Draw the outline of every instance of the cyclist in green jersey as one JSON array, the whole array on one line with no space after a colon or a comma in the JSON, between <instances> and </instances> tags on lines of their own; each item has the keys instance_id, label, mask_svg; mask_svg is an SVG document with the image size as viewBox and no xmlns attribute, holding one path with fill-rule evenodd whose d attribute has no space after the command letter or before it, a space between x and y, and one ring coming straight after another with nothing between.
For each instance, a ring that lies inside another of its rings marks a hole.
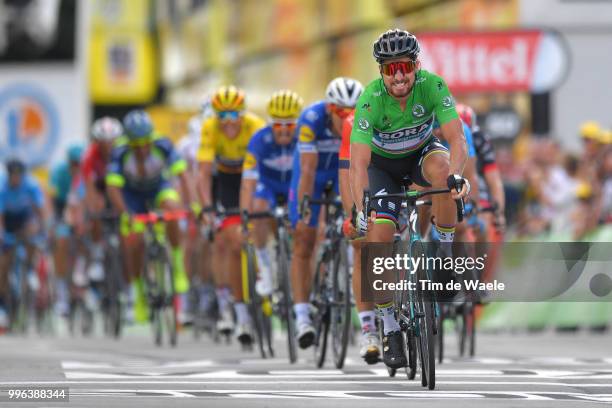
<instances>
[{"instance_id":1,"label":"cyclist in green jersey","mask_svg":"<svg viewBox=\"0 0 612 408\"><path fill-rule=\"evenodd\" d=\"M433 222L442 242L443 250L450 254L457 214L454 200L466 196L469 192L469 183L461 176L467 157L467 147L462 125L455 108L455 102L444 80L436 74L420 69L419 53L420 49L417 38L406 31L395 29L383 33L374 44L373 54L379 65L381 77L371 82L358 100L351 138L350 176L353 199L358 210L356 226L362 233L367 232L366 241L371 242L393 242L401 201L392 199L376 199L376 195L398 193L407 180L423 187L444 188L449 187L453 189L453 194L436 195L432 197ZM376 293L375 297L376 309L383 323L383 359L386 365L393 368L399 368L407 364L399 325L393 313L391 294ZM372 216L363 212L362 197L366 188L372 192ZM439 123L443 135L449 145L450 150L443 146L433 134L434 119Z\"/></svg>"}]
</instances>

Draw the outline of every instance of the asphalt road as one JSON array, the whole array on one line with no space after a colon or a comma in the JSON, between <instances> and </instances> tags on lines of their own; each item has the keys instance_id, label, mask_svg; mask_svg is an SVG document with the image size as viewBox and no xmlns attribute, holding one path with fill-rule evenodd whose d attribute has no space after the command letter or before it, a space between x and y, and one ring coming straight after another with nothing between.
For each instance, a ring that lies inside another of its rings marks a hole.
<instances>
[{"instance_id":1,"label":"asphalt road","mask_svg":"<svg viewBox=\"0 0 612 408\"><path fill-rule=\"evenodd\" d=\"M419 375L415 381L408 381L402 371L390 379L383 364L367 366L359 358L355 347L351 348L346 366L341 370L334 369L330 361L323 369L315 369L310 350L302 351L297 365L288 365L284 341L278 339L276 358L263 360L254 353L240 351L237 344L215 344L206 337L196 342L190 332L181 333L178 348L155 347L147 328L131 328L120 341L101 338L71 338L63 333L51 338L0 336L0 388L67 387L70 393L70 402L8 403L0 402L0 406L139 407L197 406L300 407L309 402L318 406L351 407L391 406L408 402L411 407L463 407L579 407L612 402L612 334L575 333L501 334L481 334L478 339L477 358L457 358L456 338L447 338L447 360L437 367L437 387L434 392L421 388Z\"/></svg>"}]
</instances>

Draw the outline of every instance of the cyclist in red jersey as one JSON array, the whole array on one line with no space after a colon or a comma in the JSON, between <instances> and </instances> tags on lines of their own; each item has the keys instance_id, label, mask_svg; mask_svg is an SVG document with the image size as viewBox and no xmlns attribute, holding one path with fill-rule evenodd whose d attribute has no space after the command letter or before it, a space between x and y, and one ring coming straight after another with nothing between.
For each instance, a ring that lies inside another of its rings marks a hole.
<instances>
[{"instance_id":1,"label":"cyclist in red jersey","mask_svg":"<svg viewBox=\"0 0 612 408\"><path fill-rule=\"evenodd\" d=\"M107 206L106 188L105 179L107 166L110 160L112 150L115 140L123 134L123 127L117 119L109 117L103 117L94 122L91 129L92 142L86 150L81 166L81 176L85 190L85 209L87 214L100 214ZM90 224L92 243L91 247L92 269L103 274L102 264L104 253L102 241L102 225L100 220L92 219Z\"/></svg>"},{"instance_id":2,"label":"cyclist in red jersey","mask_svg":"<svg viewBox=\"0 0 612 408\"><path fill-rule=\"evenodd\" d=\"M339 152L339 188L344 210L347 215L343 227L343 231L348 238L352 239L353 253L353 290L356 306L358 311L361 328L360 349L360 356L369 364L374 364L379 361L380 349L378 333L376 331L374 306L373 302L366 302L362 301L361 289L361 270L360 266L361 252L361 239L355 239L359 235L351 221L352 207L353 202L350 189L349 171L350 163L350 137L352 130L354 118L354 111L343 121L341 144Z\"/></svg>"}]
</instances>

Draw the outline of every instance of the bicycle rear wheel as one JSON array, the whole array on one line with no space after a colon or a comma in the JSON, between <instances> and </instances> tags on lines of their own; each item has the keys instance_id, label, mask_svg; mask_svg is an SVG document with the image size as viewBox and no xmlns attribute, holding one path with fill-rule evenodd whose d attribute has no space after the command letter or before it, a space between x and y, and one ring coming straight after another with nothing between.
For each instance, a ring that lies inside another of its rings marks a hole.
<instances>
[{"instance_id":1,"label":"bicycle rear wheel","mask_svg":"<svg viewBox=\"0 0 612 408\"><path fill-rule=\"evenodd\" d=\"M446 318L447 312L445 305L440 304L440 313L438 330L437 337L437 348L438 360L440 364L443 362L444 352L444 319Z\"/></svg>"},{"instance_id":2,"label":"bicycle rear wheel","mask_svg":"<svg viewBox=\"0 0 612 408\"><path fill-rule=\"evenodd\" d=\"M470 302L466 302L463 309L462 313L463 327L463 331L465 337L462 343L462 350L461 355L464 356L464 348L467 348L467 351L472 358L475 354L475 336L476 332L475 327L476 323L475 312L475 305Z\"/></svg>"},{"instance_id":3,"label":"bicycle rear wheel","mask_svg":"<svg viewBox=\"0 0 612 408\"><path fill-rule=\"evenodd\" d=\"M163 272L163 268L159 265L159 261L155 259L147 260L145 264L144 279L146 283L146 293L149 310L151 327L153 335L154 342L156 346L161 346L163 341L163 327L164 323L163 312L163 294L162 290Z\"/></svg>"},{"instance_id":4,"label":"bicycle rear wheel","mask_svg":"<svg viewBox=\"0 0 612 408\"><path fill-rule=\"evenodd\" d=\"M30 296L27 279L27 268L23 260L18 258L21 256L17 253L21 248L17 248L14 255L15 257L14 266L12 271L14 279L16 279L16 284L11 297L10 328L12 332L20 334L26 334L28 329L29 295Z\"/></svg>"},{"instance_id":5,"label":"bicycle rear wheel","mask_svg":"<svg viewBox=\"0 0 612 408\"><path fill-rule=\"evenodd\" d=\"M330 324L330 309L327 297L327 291L328 293L326 278L330 265L322 260L326 258L323 256L318 262L313 282L312 295L314 298L312 302L317 310L313 320L313 324L315 329L314 352L316 366L320 368L324 366L327 348L327 341Z\"/></svg>"},{"instance_id":6,"label":"bicycle rear wheel","mask_svg":"<svg viewBox=\"0 0 612 408\"><path fill-rule=\"evenodd\" d=\"M333 284L332 292L333 300L331 314L332 351L336 368L341 369L343 366L347 351L349 336L349 331L351 327L351 287L350 271L347 256L347 245L346 240L341 239L337 251L334 255Z\"/></svg>"},{"instance_id":7,"label":"bicycle rear wheel","mask_svg":"<svg viewBox=\"0 0 612 408\"><path fill-rule=\"evenodd\" d=\"M122 327L122 307L119 295L121 292L121 281L122 263L119 251L113 244L107 246L105 253L105 257L104 261L106 281L106 292L105 297L106 301L105 314L105 330L108 335L116 339L120 338Z\"/></svg>"},{"instance_id":8,"label":"bicycle rear wheel","mask_svg":"<svg viewBox=\"0 0 612 408\"><path fill-rule=\"evenodd\" d=\"M279 253L278 268L279 286L282 291L282 298L279 303L280 307L280 314L286 328L287 334L289 360L293 365L297 360L297 349L295 329L295 321L293 313L293 307L291 287L290 277L289 244L282 236L279 240Z\"/></svg>"}]
</instances>

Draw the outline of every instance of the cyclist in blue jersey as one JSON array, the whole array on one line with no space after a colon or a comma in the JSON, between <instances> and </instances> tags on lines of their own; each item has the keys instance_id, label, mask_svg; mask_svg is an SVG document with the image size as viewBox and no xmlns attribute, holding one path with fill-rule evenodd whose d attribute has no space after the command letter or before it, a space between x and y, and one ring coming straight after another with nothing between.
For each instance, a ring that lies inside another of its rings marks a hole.
<instances>
[{"instance_id":1,"label":"cyclist in blue jersey","mask_svg":"<svg viewBox=\"0 0 612 408\"><path fill-rule=\"evenodd\" d=\"M354 79L340 77L331 81L326 90L326 99L315 103L306 108L299 117L297 126L298 143L294 156L293 170L289 195L289 214L291 223L294 228L293 253L291 268L291 275L298 344L302 349L312 345L315 337L315 332L309 312L310 306L308 302L311 286L312 275L311 270L320 206L312 205L309 223L299 219L298 206L305 194L315 199L320 199L324 188L328 182L332 183L337 192L338 172L338 153L340 145L343 121L352 111L363 89L362 85Z\"/></svg>"},{"instance_id":2,"label":"cyclist in blue jersey","mask_svg":"<svg viewBox=\"0 0 612 408\"><path fill-rule=\"evenodd\" d=\"M155 133L151 119L145 111L135 110L128 113L123 121L126 138L113 150L111 161L107 169L106 182L111 203L121 214L123 235L142 232L138 225L131 222L131 215L150 211L159 208L166 211L174 211L181 209L181 196L171 185L170 177L177 177L187 205L192 201L185 174L187 163L179 157L170 140ZM174 288L179 295L188 291L189 284L184 266L183 253L180 243L180 233L178 221L170 221L165 224L170 245L174 271ZM126 240L128 274L136 286L137 294L142 294L142 280L133 278L138 277L143 267L143 238L139 235L137 240ZM142 320L146 307L141 296L136 309L137 320Z\"/></svg>"},{"instance_id":3,"label":"cyclist in blue jersey","mask_svg":"<svg viewBox=\"0 0 612 408\"><path fill-rule=\"evenodd\" d=\"M83 152L82 145L74 144L68 147L66 160L58 164L52 169L50 177L50 184L54 218L53 239L53 254L56 279L56 283L57 299L56 303L57 311L62 315L67 315L69 308L69 288L67 280L71 262L69 243L71 229L69 225L66 221L66 210L70 193L75 180L79 175Z\"/></svg>"},{"instance_id":4,"label":"cyclist in blue jersey","mask_svg":"<svg viewBox=\"0 0 612 408\"><path fill-rule=\"evenodd\" d=\"M14 258L14 245L18 239L26 243L28 261L33 260L35 248L33 241L36 236L44 232L45 219L44 214L44 198L43 193L38 182L28 174L25 163L19 159L13 158L6 161L6 176L0 177L0 244L2 251L0 258L0 329L6 328L9 322L6 309L8 297L8 274Z\"/></svg>"},{"instance_id":5,"label":"cyclist in blue jersey","mask_svg":"<svg viewBox=\"0 0 612 408\"><path fill-rule=\"evenodd\" d=\"M286 204L290 185L293 162L293 156L296 144L295 132L297 127L297 119L303 107L303 101L296 93L288 90L282 90L273 94L268 104L269 124L255 133L249 142L243 166L240 200L240 208L252 212L258 212L272 210L277 204L277 197L281 196ZM259 276L256 285L256 289L262 296L269 295L273 289L270 255L267 250L266 244L269 233L267 219L253 220L253 236L257 257Z\"/></svg>"}]
</instances>

